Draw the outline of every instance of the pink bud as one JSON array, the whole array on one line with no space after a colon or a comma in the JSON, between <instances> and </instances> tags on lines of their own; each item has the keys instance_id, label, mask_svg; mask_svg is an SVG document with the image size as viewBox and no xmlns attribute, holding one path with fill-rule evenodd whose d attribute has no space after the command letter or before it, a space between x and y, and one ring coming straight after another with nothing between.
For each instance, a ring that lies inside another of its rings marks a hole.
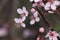
<instances>
[{"instance_id":1,"label":"pink bud","mask_svg":"<svg viewBox=\"0 0 60 40\"><path fill-rule=\"evenodd\" d=\"M39 32L43 33L44 32L44 28L42 26L40 29L39 27Z\"/></svg>"},{"instance_id":2,"label":"pink bud","mask_svg":"<svg viewBox=\"0 0 60 40\"><path fill-rule=\"evenodd\" d=\"M32 14L33 13L36 11L33 7L31 10Z\"/></svg>"}]
</instances>

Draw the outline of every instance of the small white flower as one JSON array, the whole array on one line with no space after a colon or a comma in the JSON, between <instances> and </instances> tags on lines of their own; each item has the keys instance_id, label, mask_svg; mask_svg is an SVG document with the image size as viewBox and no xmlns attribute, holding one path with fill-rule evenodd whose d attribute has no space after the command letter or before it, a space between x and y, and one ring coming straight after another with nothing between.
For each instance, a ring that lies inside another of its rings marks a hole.
<instances>
[{"instance_id":1,"label":"small white flower","mask_svg":"<svg viewBox=\"0 0 60 40\"><path fill-rule=\"evenodd\" d=\"M31 10L32 13L36 12L36 11L33 7Z\"/></svg>"},{"instance_id":2,"label":"small white flower","mask_svg":"<svg viewBox=\"0 0 60 40\"><path fill-rule=\"evenodd\" d=\"M55 13L52 11L48 11L48 13L53 14L51 13Z\"/></svg>"},{"instance_id":3,"label":"small white flower","mask_svg":"<svg viewBox=\"0 0 60 40\"><path fill-rule=\"evenodd\" d=\"M25 14L25 16L28 16L28 12L25 7L23 7L23 11Z\"/></svg>"},{"instance_id":4,"label":"small white flower","mask_svg":"<svg viewBox=\"0 0 60 40\"><path fill-rule=\"evenodd\" d=\"M18 14L20 14L24 16L28 16L28 12L24 6L22 9L20 8L17 9Z\"/></svg>"},{"instance_id":5,"label":"small white flower","mask_svg":"<svg viewBox=\"0 0 60 40\"><path fill-rule=\"evenodd\" d=\"M18 8L17 10L18 14L20 14L24 13L22 9Z\"/></svg>"},{"instance_id":6,"label":"small white flower","mask_svg":"<svg viewBox=\"0 0 60 40\"><path fill-rule=\"evenodd\" d=\"M21 20L22 19L14 18L15 23L19 23Z\"/></svg>"},{"instance_id":7,"label":"small white flower","mask_svg":"<svg viewBox=\"0 0 60 40\"><path fill-rule=\"evenodd\" d=\"M31 21L30 22L31 25L35 24L35 22L39 22L40 20L40 18L38 17L33 17Z\"/></svg>"},{"instance_id":8,"label":"small white flower","mask_svg":"<svg viewBox=\"0 0 60 40\"><path fill-rule=\"evenodd\" d=\"M31 10L31 12L32 12L34 17L37 17L39 13L38 14L38 10L37 12L33 7Z\"/></svg>"},{"instance_id":9,"label":"small white flower","mask_svg":"<svg viewBox=\"0 0 60 40\"><path fill-rule=\"evenodd\" d=\"M32 26L35 22L35 20L31 20L30 23Z\"/></svg>"},{"instance_id":10,"label":"small white flower","mask_svg":"<svg viewBox=\"0 0 60 40\"><path fill-rule=\"evenodd\" d=\"M51 4L51 8L52 10L56 10L57 7L55 5Z\"/></svg>"},{"instance_id":11,"label":"small white flower","mask_svg":"<svg viewBox=\"0 0 60 40\"><path fill-rule=\"evenodd\" d=\"M20 27L25 27L27 26L23 23L25 20L25 18L21 19L22 18L15 18L14 20L16 24L17 22L17 26Z\"/></svg>"},{"instance_id":12,"label":"small white flower","mask_svg":"<svg viewBox=\"0 0 60 40\"><path fill-rule=\"evenodd\" d=\"M37 11L33 13L33 16L36 17L38 16L38 12Z\"/></svg>"},{"instance_id":13,"label":"small white flower","mask_svg":"<svg viewBox=\"0 0 60 40\"><path fill-rule=\"evenodd\" d=\"M36 17L35 21L38 22L40 21L40 18L38 17Z\"/></svg>"},{"instance_id":14,"label":"small white flower","mask_svg":"<svg viewBox=\"0 0 60 40\"><path fill-rule=\"evenodd\" d=\"M40 29L39 27L39 32L43 33L45 31L43 27L41 27Z\"/></svg>"},{"instance_id":15,"label":"small white flower","mask_svg":"<svg viewBox=\"0 0 60 40\"><path fill-rule=\"evenodd\" d=\"M60 3L59 1L54 1L54 5L58 6Z\"/></svg>"},{"instance_id":16,"label":"small white flower","mask_svg":"<svg viewBox=\"0 0 60 40\"><path fill-rule=\"evenodd\" d=\"M59 6L60 2L55 0L54 0L52 4L51 2L52 0L51 1L46 3L44 7L44 9L48 11L48 13L55 13L53 12L54 11L57 9L57 6ZM52 10L54 10L52 11L49 10L51 9Z\"/></svg>"},{"instance_id":17,"label":"small white flower","mask_svg":"<svg viewBox=\"0 0 60 40\"><path fill-rule=\"evenodd\" d=\"M47 2L45 6L44 7L45 10L50 10L50 2Z\"/></svg>"}]
</instances>

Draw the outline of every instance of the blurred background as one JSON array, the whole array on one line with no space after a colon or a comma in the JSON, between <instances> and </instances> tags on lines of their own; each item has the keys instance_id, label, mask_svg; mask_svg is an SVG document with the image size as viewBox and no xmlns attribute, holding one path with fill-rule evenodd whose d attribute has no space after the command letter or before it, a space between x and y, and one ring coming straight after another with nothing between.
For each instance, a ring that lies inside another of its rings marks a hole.
<instances>
[{"instance_id":1,"label":"blurred background","mask_svg":"<svg viewBox=\"0 0 60 40\"><path fill-rule=\"evenodd\" d=\"M29 12L30 12L30 10L32 7L30 2L28 1L30 0L0 0L0 40L29 40L27 39L32 40L36 40L36 38L38 35L42 35L38 32L38 29L42 26L47 29L46 30L48 30L47 27L48 29L48 27L44 21L44 20L41 19L40 22L36 23L35 24L31 26L29 23L30 19L29 21L29 17L27 18L25 22L27 26L25 27L27 28L17 28L14 22L14 18L20 16L18 15L16 10L18 9L16 8L22 8L24 5L26 7ZM49 21L54 29L59 33L60 33L60 15L52 14L47 15L46 17ZM29 33L27 34L32 33L32 36L31 36L27 38L26 37L25 35L24 37L24 33L28 33L27 32ZM4 33L4 34L1 33L5 32ZM44 35L43 33L42 36Z\"/></svg>"}]
</instances>

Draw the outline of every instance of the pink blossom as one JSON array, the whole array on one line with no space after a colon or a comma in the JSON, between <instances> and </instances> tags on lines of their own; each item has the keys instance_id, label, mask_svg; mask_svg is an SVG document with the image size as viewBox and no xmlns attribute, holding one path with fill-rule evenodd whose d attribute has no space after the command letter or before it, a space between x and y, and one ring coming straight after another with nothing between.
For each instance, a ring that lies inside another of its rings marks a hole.
<instances>
[{"instance_id":1,"label":"pink blossom","mask_svg":"<svg viewBox=\"0 0 60 40\"><path fill-rule=\"evenodd\" d=\"M40 29L39 27L39 32L43 33L45 31L43 27L41 27Z\"/></svg>"},{"instance_id":2,"label":"pink blossom","mask_svg":"<svg viewBox=\"0 0 60 40\"><path fill-rule=\"evenodd\" d=\"M38 16L39 13L33 8L31 9L31 13L33 13L31 17L32 20L30 22L31 25L35 24L35 22L39 22L40 20L40 18Z\"/></svg>"},{"instance_id":3,"label":"pink blossom","mask_svg":"<svg viewBox=\"0 0 60 40\"><path fill-rule=\"evenodd\" d=\"M49 31L45 37L49 37L49 40L53 40L52 39L54 40L58 40L57 36L60 36L57 32L53 31Z\"/></svg>"},{"instance_id":4,"label":"pink blossom","mask_svg":"<svg viewBox=\"0 0 60 40\"><path fill-rule=\"evenodd\" d=\"M20 8L17 9L18 14L21 14L23 16L28 16L28 12L25 7L22 7L22 9Z\"/></svg>"},{"instance_id":5,"label":"pink blossom","mask_svg":"<svg viewBox=\"0 0 60 40\"><path fill-rule=\"evenodd\" d=\"M60 2L56 0L50 0L45 4L44 8L46 11L50 11L47 13L54 13L54 12L57 8L58 5L59 7ZM51 10L52 10L52 11L51 12Z\"/></svg>"},{"instance_id":6,"label":"pink blossom","mask_svg":"<svg viewBox=\"0 0 60 40\"><path fill-rule=\"evenodd\" d=\"M15 23L18 23L16 24L20 27L26 27L25 23L23 23L24 21L23 22L21 18L16 18L14 19Z\"/></svg>"}]
</instances>

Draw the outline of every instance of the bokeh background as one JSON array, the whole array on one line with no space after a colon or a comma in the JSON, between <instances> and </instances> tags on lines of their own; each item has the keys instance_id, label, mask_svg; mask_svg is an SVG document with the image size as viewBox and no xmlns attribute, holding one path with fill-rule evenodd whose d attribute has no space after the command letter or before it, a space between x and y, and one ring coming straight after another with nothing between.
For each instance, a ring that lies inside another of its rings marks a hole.
<instances>
[{"instance_id":1,"label":"bokeh background","mask_svg":"<svg viewBox=\"0 0 60 40\"><path fill-rule=\"evenodd\" d=\"M24 5L26 7L30 14L30 9L32 8L31 3L30 4L29 0L0 0L0 27L2 27L2 25L6 23L8 25L7 29L8 31L8 35L4 37L0 37L0 40L23 40L21 39L26 40L28 39L25 39L21 36L23 36L23 31L27 29L28 30L32 30L34 33L34 35L30 37L30 40L35 40L37 35L39 34L38 31L39 27L44 26L42 27L46 28L47 31L48 27L44 21L44 20L41 19L40 22L36 23L33 25L32 26L29 24L30 18L29 17L31 16L27 17L27 18L25 22L27 26L25 27L27 28L17 28L14 22L14 18L17 17L19 17L19 15L18 15L16 10L18 9L16 8L22 8ZM60 33L60 14L56 15L58 14L48 14L46 17L51 24L54 29L59 33Z\"/></svg>"}]
</instances>

